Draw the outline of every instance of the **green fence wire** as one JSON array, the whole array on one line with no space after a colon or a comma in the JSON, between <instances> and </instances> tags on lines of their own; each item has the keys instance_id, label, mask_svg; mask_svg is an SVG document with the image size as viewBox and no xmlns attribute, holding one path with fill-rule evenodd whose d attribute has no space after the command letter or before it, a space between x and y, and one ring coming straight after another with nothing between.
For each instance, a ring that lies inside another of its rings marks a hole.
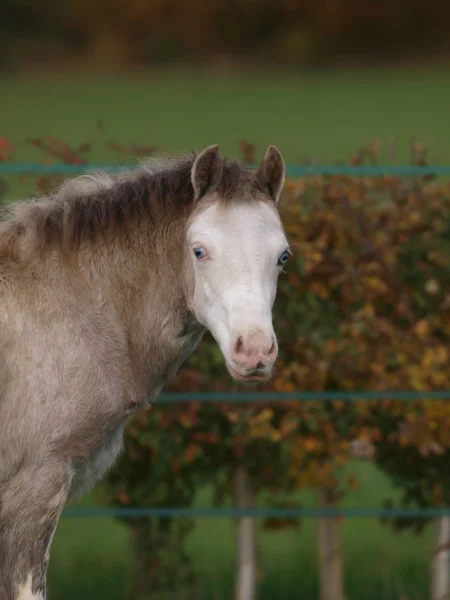
<instances>
[{"instance_id":1,"label":"green fence wire","mask_svg":"<svg viewBox=\"0 0 450 600\"><path fill-rule=\"evenodd\" d=\"M450 165L433 165L421 166L399 165L364 165L360 166L340 165L286 165L286 174L290 177L297 177L317 175L378 176L388 175L407 176L437 176L450 175ZM51 164L47 165L28 163L11 163L5 162L0 164L0 175L47 175L51 174L72 175L101 170L106 170L110 172L115 172L125 169L136 168L136 165L93 164L83 165L61 164Z\"/></svg>"},{"instance_id":2,"label":"green fence wire","mask_svg":"<svg viewBox=\"0 0 450 600\"><path fill-rule=\"evenodd\" d=\"M304 517L315 518L323 517L362 518L437 518L450 515L450 507L421 509L417 508L341 508L334 507L320 508L237 508L193 508L189 507L183 508L158 507L142 508L114 508L93 507L91 508L66 508L62 515L66 517L91 517L144 518L159 517L168 518L172 517L197 518L205 517L210 518L232 518L243 517L266 518L300 518Z\"/></svg>"},{"instance_id":3,"label":"green fence wire","mask_svg":"<svg viewBox=\"0 0 450 600\"><path fill-rule=\"evenodd\" d=\"M185 403L194 401L209 402L225 402L238 403L261 402L278 402L297 401L301 402L316 401L338 401L354 402L376 400L397 400L401 401L428 400L450 400L450 390L434 390L432 391L335 391L299 392L232 392L164 393L157 397L156 403L161 404Z\"/></svg>"}]
</instances>

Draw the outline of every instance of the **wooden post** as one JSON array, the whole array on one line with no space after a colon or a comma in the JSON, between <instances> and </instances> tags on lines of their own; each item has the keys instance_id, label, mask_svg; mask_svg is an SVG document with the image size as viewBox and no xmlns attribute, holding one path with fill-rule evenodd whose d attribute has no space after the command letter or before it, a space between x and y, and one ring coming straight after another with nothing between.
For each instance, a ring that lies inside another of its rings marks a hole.
<instances>
[{"instance_id":1,"label":"wooden post","mask_svg":"<svg viewBox=\"0 0 450 600\"><path fill-rule=\"evenodd\" d=\"M317 527L317 537L318 560L320 591L320 600L345 600L343 585L343 575L339 523L335 518L325 517L319 517ZM329 490L321 489L318 494L320 507L333 507L335 504L333 493Z\"/></svg>"},{"instance_id":2,"label":"wooden post","mask_svg":"<svg viewBox=\"0 0 450 600\"><path fill-rule=\"evenodd\" d=\"M446 516L437 519L436 527L437 526L432 558L431 563L431 579L430 600L450 600L450 517Z\"/></svg>"},{"instance_id":3,"label":"wooden post","mask_svg":"<svg viewBox=\"0 0 450 600\"><path fill-rule=\"evenodd\" d=\"M255 600L256 596L256 539L255 522L253 517L240 517L237 523L237 569L235 591L235 600ZM241 464L236 470L234 476L234 487L235 505L239 508L250 508L254 507L254 497L246 468Z\"/></svg>"}]
</instances>

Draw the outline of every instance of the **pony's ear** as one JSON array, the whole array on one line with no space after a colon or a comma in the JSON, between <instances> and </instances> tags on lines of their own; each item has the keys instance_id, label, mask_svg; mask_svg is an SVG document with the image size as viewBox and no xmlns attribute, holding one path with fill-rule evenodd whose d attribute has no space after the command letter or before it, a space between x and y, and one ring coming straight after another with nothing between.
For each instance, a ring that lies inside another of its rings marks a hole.
<instances>
[{"instance_id":1,"label":"pony's ear","mask_svg":"<svg viewBox=\"0 0 450 600\"><path fill-rule=\"evenodd\" d=\"M218 145L211 145L198 154L193 164L191 172L191 179L194 190L195 200L200 199L206 192L214 190L219 183L222 175L222 162L219 153L219 149Z\"/></svg>"},{"instance_id":2,"label":"pony's ear","mask_svg":"<svg viewBox=\"0 0 450 600\"><path fill-rule=\"evenodd\" d=\"M256 173L256 177L263 191L267 193L277 205L284 186L285 176L285 164L281 152L274 146L272 145L268 147L263 159Z\"/></svg>"}]
</instances>

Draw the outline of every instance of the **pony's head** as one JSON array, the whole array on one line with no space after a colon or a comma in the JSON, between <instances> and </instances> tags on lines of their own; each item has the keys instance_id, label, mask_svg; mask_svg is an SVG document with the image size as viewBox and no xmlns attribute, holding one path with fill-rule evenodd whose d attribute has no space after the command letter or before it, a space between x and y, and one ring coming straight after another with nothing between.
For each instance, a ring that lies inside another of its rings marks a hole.
<instances>
[{"instance_id":1,"label":"pony's head","mask_svg":"<svg viewBox=\"0 0 450 600\"><path fill-rule=\"evenodd\" d=\"M194 190L196 206L188 223L187 240L194 273L195 284L191 308L198 321L210 331L218 344L225 359L228 370L234 379L244 382L265 381L269 378L278 353L277 339L272 324L272 309L276 294L278 277L291 252L278 212L278 203L284 185L285 168L282 156L277 147L269 146L258 170L244 171L238 181L234 181L228 190L222 178L224 174L217 146L210 146L197 156L192 166L191 179Z\"/></svg>"}]
</instances>

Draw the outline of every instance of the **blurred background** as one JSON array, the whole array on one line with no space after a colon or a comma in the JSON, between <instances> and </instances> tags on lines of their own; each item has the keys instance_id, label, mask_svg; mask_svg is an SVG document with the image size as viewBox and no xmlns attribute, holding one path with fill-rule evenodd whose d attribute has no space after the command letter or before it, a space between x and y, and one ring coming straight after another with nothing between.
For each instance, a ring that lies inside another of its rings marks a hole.
<instances>
[{"instance_id":1,"label":"blurred background","mask_svg":"<svg viewBox=\"0 0 450 600\"><path fill-rule=\"evenodd\" d=\"M426 392L450 389L448 362L450 354L450 203L448 154L450 137L450 5L440 0L279 0L275 3L261 0L45 0L2 0L0 24L0 198L5 202L49 191L65 176L101 163L114 167L161 153L179 153L218 142L223 153L257 164L269 143L280 147L289 169L282 209L295 255L281 284L274 317L282 352L274 380L263 389L274 397L247 404L232 401L238 389L230 383L217 348L208 337L168 391L191 395L183 403L163 405L136 417L127 429L125 453L104 482L63 516L55 538L49 572L50 600L165 600L315 600L448 600L450 596L450 519L441 509L449 504L450 412L448 400L427 398ZM138 517L134 512L87 515L92 506L103 509L244 507L279 508L277 515L242 519L210 515ZM323 165L349 166L347 173L323 174ZM282 393L318 392L283 403ZM231 393L206 403L201 393ZM419 394L407 397L388 395L390 390ZM357 393L354 402L334 392ZM405 175L395 171L398 166L411 168ZM364 397L364 393L380 393L380 399ZM307 509L313 513L293 514L290 510ZM315 175L300 170L315 165ZM346 509L343 516L325 512ZM414 170L428 165L427 175Z\"/></svg>"},{"instance_id":2,"label":"blurred background","mask_svg":"<svg viewBox=\"0 0 450 600\"><path fill-rule=\"evenodd\" d=\"M29 157L25 137L54 134L75 144L89 135L97 118L102 119L109 135L123 142L152 144L165 151L177 152L218 141L225 152L236 153L238 137L250 141L260 149L269 143L278 144L291 163L308 156L321 161L344 159L361 145L378 138L398 136L405 158L409 139L415 135L437 152L444 149L450 127L447 115L449 96L450 8L441 0L351 1L282 0L278 2L222 0L187 2L180 0L120 0L88 2L82 0L31 2L24 0L3 0L0 27L0 58L2 101L2 133L13 140L23 160Z\"/></svg>"}]
</instances>

